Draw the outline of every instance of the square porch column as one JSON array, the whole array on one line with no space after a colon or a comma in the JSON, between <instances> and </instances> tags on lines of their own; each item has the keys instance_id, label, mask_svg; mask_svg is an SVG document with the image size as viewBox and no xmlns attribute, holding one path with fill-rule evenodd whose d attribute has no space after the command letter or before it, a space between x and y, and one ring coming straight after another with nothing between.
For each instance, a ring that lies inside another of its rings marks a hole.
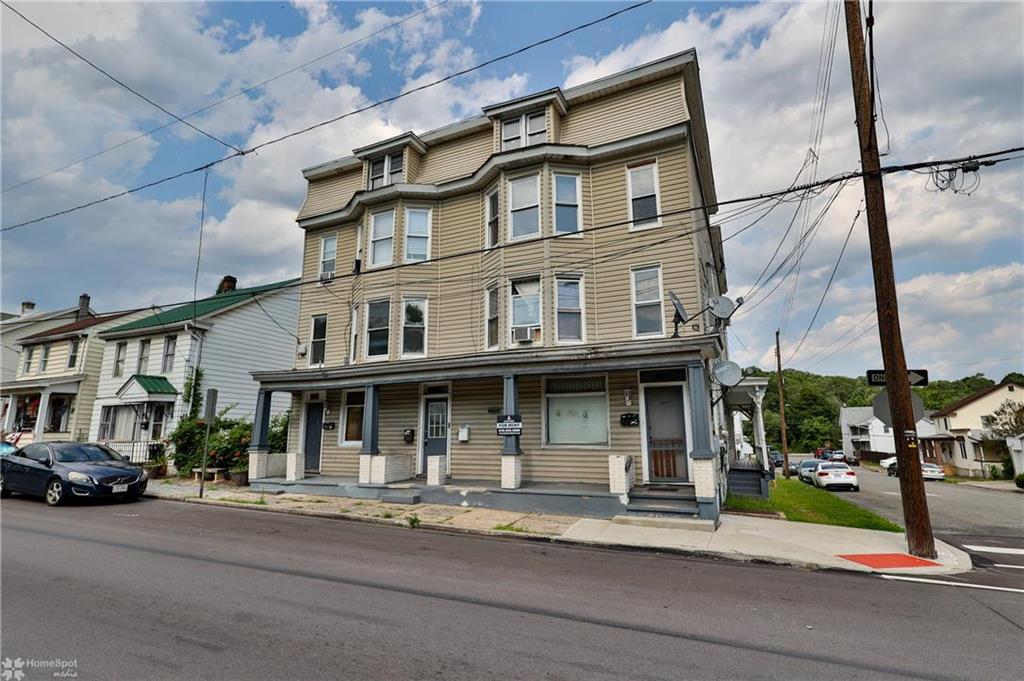
<instances>
[{"instance_id":1,"label":"square porch column","mask_svg":"<svg viewBox=\"0 0 1024 681\"><path fill-rule=\"evenodd\" d=\"M520 435L510 435L503 438L503 446L501 452L501 488L506 489L515 489L521 487L521 459L522 451L520 447ZM513 375L504 375L503 380L503 414L518 414L518 392L517 377Z\"/></svg>"},{"instance_id":2,"label":"square porch column","mask_svg":"<svg viewBox=\"0 0 1024 681\"><path fill-rule=\"evenodd\" d=\"M271 407L273 391L259 389L257 397L251 442L249 448L249 472L252 479L268 477L269 449L267 441L269 429Z\"/></svg>"},{"instance_id":3,"label":"square porch column","mask_svg":"<svg viewBox=\"0 0 1024 681\"><path fill-rule=\"evenodd\" d=\"M41 441L43 436L46 422L48 418L49 406L49 399L50 395L49 391L43 391L40 395L40 401L36 421L33 432L33 441L37 442Z\"/></svg>"},{"instance_id":4,"label":"square porch column","mask_svg":"<svg viewBox=\"0 0 1024 681\"><path fill-rule=\"evenodd\" d=\"M365 386L362 443L359 459L359 472L358 483L365 485L372 483L373 456L380 454L379 445L379 389L377 385L369 384Z\"/></svg>"},{"instance_id":5,"label":"square porch column","mask_svg":"<svg viewBox=\"0 0 1024 681\"><path fill-rule=\"evenodd\" d=\"M12 394L7 397L8 403L8 408L4 418L3 429L4 432L9 434L13 429L17 411L17 404L18 396Z\"/></svg>"},{"instance_id":6,"label":"square porch column","mask_svg":"<svg viewBox=\"0 0 1024 681\"><path fill-rule=\"evenodd\" d=\"M713 450L711 435L711 399L704 364L700 361L688 363L686 376L692 414L691 425L692 449L690 455L693 466L693 478L699 518L717 521L720 513L719 492L719 468L718 453Z\"/></svg>"},{"instance_id":7,"label":"square porch column","mask_svg":"<svg viewBox=\"0 0 1024 681\"><path fill-rule=\"evenodd\" d=\"M766 436L764 426L762 405L764 396L764 390L760 389L755 389L752 396L754 403L754 417L753 427L755 444L762 466L765 471L770 471L771 467L771 462L769 461L766 443Z\"/></svg>"}]
</instances>

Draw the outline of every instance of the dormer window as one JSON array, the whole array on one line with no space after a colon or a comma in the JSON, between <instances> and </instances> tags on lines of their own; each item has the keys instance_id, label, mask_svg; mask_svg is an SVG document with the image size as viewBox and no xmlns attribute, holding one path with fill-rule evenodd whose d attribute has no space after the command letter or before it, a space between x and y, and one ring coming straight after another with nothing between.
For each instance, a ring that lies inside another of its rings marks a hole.
<instances>
[{"instance_id":1,"label":"dormer window","mask_svg":"<svg viewBox=\"0 0 1024 681\"><path fill-rule=\"evenodd\" d=\"M543 143L547 142L546 118L543 112L525 114L509 119L505 119L502 123L502 151Z\"/></svg>"},{"instance_id":2,"label":"dormer window","mask_svg":"<svg viewBox=\"0 0 1024 681\"><path fill-rule=\"evenodd\" d=\"M401 151L396 153L387 155L370 161L369 183L368 188L372 190L401 181L404 168L404 161L403 154Z\"/></svg>"}]
</instances>

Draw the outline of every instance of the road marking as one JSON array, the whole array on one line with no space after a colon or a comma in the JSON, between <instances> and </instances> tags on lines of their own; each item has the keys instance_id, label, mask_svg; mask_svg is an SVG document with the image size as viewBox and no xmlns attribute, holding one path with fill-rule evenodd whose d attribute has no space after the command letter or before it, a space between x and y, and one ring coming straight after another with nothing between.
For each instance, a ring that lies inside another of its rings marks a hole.
<instances>
[{"instance_id":1,"label":"road marking","mask_svg":"<svg viewBox=\"0 0 1024 681\"><path fill-rule=\"evenodd\" d=\"M969 551L975 551L987 553L1005 554L1012 555L1024 555L1024 549L1011 548L1005 547L994 547L974 545L963 545L962 548Z\"/></svg>"},{"instance_id":2,"label":"road marking","mask_svg":"<svg viewBox=\"0 0 1024 681\"><path fill-rule=\"evenodd\" d=\"M900 496L900 492L887 491L883 491L884 495L885 494L896 496ZM940 495L929 493L926 492L926 496L929 497L938 497L942 495Z\"/></svg>"},{"instance_id":3,"label":"road marking","mask_svg":"<svg viewBox=\"0 0 1024 681\"><path fill-rule=\"evenodd\" d=\"M992 564L996 567L1003 568L1020 569L1024 569L1024 565L999 564Z\"/></svg>"},{"instance_id":4,"label":"road marking","mask_svg":"<svg viewBox=\"0 0 1024 681\"><path fill-rule=\"evenodd\" d=\"M940 585L990 590L1024 594L1024 589L1023 589L976 584L955 582L946 580L930 579L926 578L895 575L884 575L880 575L883 579L905 581Z\"/></svg>"}]
</instances>

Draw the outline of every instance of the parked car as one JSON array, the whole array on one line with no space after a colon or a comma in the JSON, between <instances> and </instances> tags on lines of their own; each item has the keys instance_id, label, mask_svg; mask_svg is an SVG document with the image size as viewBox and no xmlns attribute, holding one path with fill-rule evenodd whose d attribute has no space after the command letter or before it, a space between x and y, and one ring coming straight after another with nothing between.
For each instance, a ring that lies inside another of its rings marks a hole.
<instances>
[{"instance_id":1,"label":"parked car","mask_svg":"<svg viewBox=\"0 0 1024 681\"><path fill-rule=\"evenodd\" d=\"M16 446L6 441L0 441L0 457L6 456L17 450Z\"/></svg>"},{"instance_id":2,"label":"parked car","mask_svg":"<svg viewBox=\"0 0 1024 681\"><path fill-rule=\"evenodd\" d=\"M769 459L774 467L782 467L784 459L781 453L773 450L769 452Z\"/></svg>"},{"instance_id":3,"label":"parked car","mask_svg":"<svg viewBox=\"0 0 1024 681\"><path fill-rule=\"evenodd\" d=\"M30 444L5 457L0 458L0 496L8 496L13 492L42 496L49 506L59 506L74 497L101 497L137 499L145 492L148 476L144 470L121 457L117 452L98 444L67 442Z\"/></svg>"},{"instance_id":4,"label":"parked car","mask_svg":"<svg viewBox=\"0 0 1024 681\"><path fill-rule=\"evenodd\" d=\"M826 461L830 459L832 452L831 450L821 450L816 456L817 459Z\"/></svg>"},{"instance_id":5,"label":"parked car","mask_svg":"<svg viewBox=\"0 0 1024 681\"><path fill-rule=\"evenodd\" d=\"M846 462L846 455L841 451L831 451L828 461L839 462Z\"/></svg>"},{"instance_id":6,"label":"parked car","mask_svg":"<svg viewBox=\"0 0 1024 681\"><path fill-rule=\"evenodd\" d=\"M860 461L856 454L852 453L845 453L845 462L852 467L860 466Z\"/></svg>"},{"instance_id":7,"label":"parked car","mask_svg":"<svg viewBox=\"0 0 1024 681\"><path fill-rule=\"evenodd\" d=\"M895 468L897 460L897 456L893 456L880 460L879 464L882 469L887 471L890 476L895 475Z\"/></svg>"},{"instance_id":8,"label":"parked car","mask_svg":"<svg viewBox=\"0 0 1024 681\"><path fill-rule=\"evenodd\" d=\"M813 478L813 482L816 487L827 489L849 489L859 493L859 482L856 472L844 463L827 462L819 465L816 469Z\"/></svg>"},{"instance_id":9,"label":"parked car","mask_svg":"<svg viewBox=\"0 0 1024 681\"><path fill-rule=\"evenodd\" d=\"M922 477L926 480L945 480L945 471L939 466L932 463L921 463L922 471Z\"/></svg>"},{"instance_id":10,"label":"parked car","mask_svg":"<svg viewBox=\"0 0 1024 681\"><path fill-rule=\"evenodd\" d=\"M813 483L813 479L815 471L822 462L817 459L806 459L801 461L798 471L799 479L804 482Z\"/></svg>"},{"instance_id":11,"label":"parked car","mask_svg":"<svg viewBox=\"0 0 1024 681\"><path fill-rule=\"evenodd\" d=\"M789 463L789 472L790 476L799 474L799 462L793 459L791 459Z\"/></svg>"}]
</instances>

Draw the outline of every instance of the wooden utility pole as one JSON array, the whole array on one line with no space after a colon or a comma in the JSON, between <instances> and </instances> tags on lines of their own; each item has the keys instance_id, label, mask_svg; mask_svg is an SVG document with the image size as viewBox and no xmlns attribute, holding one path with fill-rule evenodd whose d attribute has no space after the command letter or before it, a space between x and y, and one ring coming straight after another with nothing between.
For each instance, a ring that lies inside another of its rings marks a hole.
<instances>
[{"instance_id":1,"label":"wooden utility pole","mask_svg":"<svg viewBox=\"0 0 1024 681\"><path fill-rule=\"evenodd\" d=\"M790 477L789 462L789 455L786 428L785 405L783 378L781 363L780 344L780 333L777 328L776 335L777 383L778 381L780 420L781 444L783 455L783 464L784 474L787 479Z\"/></svg>"},{"instance_id":2,"label":"wooden utility pole","mask_svg":"<svg viewBox=\"0 0 1024 681\"><path fill-rule=\"evenodd\" d=\"M909 552L918 557L935 558L936 554L919 458L915 421L899 320L892 252L888 228L873 109L873 95L866 56L860 4L860 0L845 0L844 5L863 180L881 349L892 419L904 518Z\"/></svg>"}]
</instances>

